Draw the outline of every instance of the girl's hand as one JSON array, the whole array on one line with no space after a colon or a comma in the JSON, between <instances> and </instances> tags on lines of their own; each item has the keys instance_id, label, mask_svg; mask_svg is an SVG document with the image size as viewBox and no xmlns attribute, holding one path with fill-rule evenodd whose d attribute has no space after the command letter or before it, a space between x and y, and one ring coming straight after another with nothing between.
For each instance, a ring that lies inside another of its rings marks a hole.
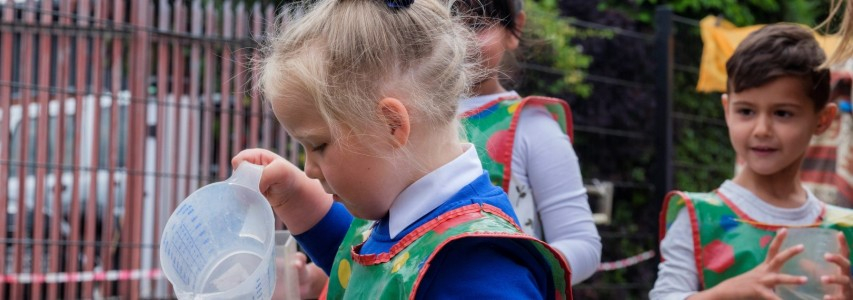
<instances>
[{"instance_id":1,"label":"girl's hand","mask_svg":"<svg viewBox=\"0 0 853 300\"><path fill-rule=\"evenodd\" d=\"M293 292L286 289L291 288L284 284L286 275L297 276L298 280L298 294L300 299L317 299L329 279L322 270L313 263L307 263L307 256L301 252L294 252L287 262L284 258L276 256L276 262L277 280L272 299L284 299ZM285 268L290 268L294 272L286 272Z\"/></svg>"},{"instance_id":2,"label":"girl's hand","mask_svg":"<svg viewBox=\"0 0 853 300\"><path fill-rule=\"evenodd\" d=\"M832 275L822 276L821 280L824 285L835 285L839 286L832 295L824 295L824 300L838 300L853 299L853 282L851 282L849 254L851 253L843 233L838 233L837 238L840 249L839 254L833 254L827 253L825 256L826 260L840 267L840 274Z\"/></svg>"},{"instance_id":3,"label":"girl's hand","mask_svg":"<svg viewBox=\"0 0 853 300\"><path fill-rule=\"evenodd\" d=\"M296 187L295 183L295 179L301 176L304 176L301 170L280 156L270 151L263 149L248 149L240 152L231 161L233 169L236 169L238 165L244 161L263 166L264 168L259 185L260 190L268 200L273 208L284 206L289 199L288 195L292 195Z\"/></svg>"},{"instance_id":4,"label":"girl's hand","mask_svg":"<svg viewBox=\"0 0 853 300\"><path fill-rule=\"evenodd\" d=\"M787 237L787 229L781 229L771 243L766 257L764 262L748 272L729 279L706 291L694 295L689 299L770 299L777 300L781 299L775 293L774 289L777 285L784 284L793 284L797 285L805 283L807 278L803 276L794 276L780 273L781 267L790 259L803 251L804 245L799 245L792 247L780 252L782 241Z\"/></svg>"},{"instance_id":5,"label":"girl's hand","mask_svg":"<svg viewBox=\"0 0 853 300\"><path fill-rule=\"evenodd\" d=\"M329 210L332 204L332 197L324 191L322 186L318 180L308 178L304 172L280 156L270 151L262 149L250 149L239 152L232 160L232 165L235 169L242 161L264 166L259 185L260 190L268 201L276 214L285 224L291 234L298 235L308 230L318 223Z\"/></svg>"},{"instance_id":6,"label":"girl's hand","mask_svg":"<svg viewBox=\"0 0 853 300\"><path fill-rule=\"evenodd\" d=\"M294 256L295 260L293 263L294 267L298 270L299 282L299 287L300 297L303 299L317 299L328 281L328 277L322 269L312 263L307 263L307 256L301 252L297 252Z\"/></svg>"}]
</instances>

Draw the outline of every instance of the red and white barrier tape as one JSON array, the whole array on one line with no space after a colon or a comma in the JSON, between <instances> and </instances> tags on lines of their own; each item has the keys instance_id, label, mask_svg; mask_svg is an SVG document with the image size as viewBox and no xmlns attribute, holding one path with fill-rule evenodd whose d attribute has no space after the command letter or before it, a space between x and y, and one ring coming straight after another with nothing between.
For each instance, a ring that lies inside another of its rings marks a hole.
<instances>
[{"instance_id":1,"label":"red and white barrier tape","mask_svg":"<svg viewBox=\"0 0 853 300\"><path fill-rule=\"evenodd\" d=\"M113 270L104 272L100 271L96 272L60 273L36 274L6 274L0 275L0 283L54 283L77 282L100 281L117 281L147 279L158 279L164 276L160 269L151 269L149 270Z\"/></svg>"},{"instance_id":2,"label":"red and white barrier tape","mask_svg":"<svg viewBox=\"0 0 853 300\"><path fill-rule=\"evenodd\" d=\"M160 269L151 269L149 270L114 270L103 272L52 273L44 274L6 274L0 275L0 283L19 283L23 284L32 283L56 283L77 282L100 281L118 281L129 280L152 279L158 279L164 277ZM600 264L598 271L610 271L629 267L650 259L655 256L655 251L651 250L628 258L612 262L604 262Z\"/></svg>"},{"instance_id":3,"label":"red and white barrier tape","mask_svg":"<svg viewBox=\"0 0 853 300\"><path fill-rule=\"evenodd\" d=\"M654 250L650 250L628 258L616 261L610 262L602 262L599 267L597 271L609 271L626 268L635 265L639 263L653 258L656 254Z\"/></svg>"}]
</instances>

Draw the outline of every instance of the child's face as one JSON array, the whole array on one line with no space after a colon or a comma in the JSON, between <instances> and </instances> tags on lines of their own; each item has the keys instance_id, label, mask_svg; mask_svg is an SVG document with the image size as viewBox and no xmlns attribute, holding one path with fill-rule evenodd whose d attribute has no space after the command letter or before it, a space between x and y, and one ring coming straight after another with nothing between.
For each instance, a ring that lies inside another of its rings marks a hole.
<instances>
[{"instance_id":1,"label":"child's face","mask_svg":"<svg viewBox=\"0 0 853 300\"><path fill-rule=\"evenodd\" d=\"M363 142L352 135L346 135L340 138L333 137L330 128L324 121L316 108L306 101L277 100L271 102L277 118L288 133L302 145L306 153L306 157L304 171L308 177L319 180L326 192L333 195L335 201L342 202L353 215L360 218L375 220L383 217L389 209L390 205L402 189L394 184L395 169L389 160L375 154L376 150L365 146Z\"/></svg>"},{"instance_id":2,"label":"child's face","mask_svg":"<svg viewBox=\"0 0 853 300\"><path fill-rule=\"evenodd\" d=\"M816 112L813 103L806 95L801 81L795 77L785 76L771 81L761 86L723 96L723 104L731 142L735 151L744 162L745 171L764 176L776 174L782 171L799 169L803 156L812 136L826 130L823 122L827 109Z\"/></svg>"},{"instance_id":3,"label":"child's face","mask_svg":"<svg viewBox=\"0 0 853 300\"><path fill-rule=\"evenodd\" d=\"M497 70L504 55L509 48L511 40L515 38L509 31L499 24L493 24L477 31L476 34L481 57L481 67L487 70Z\"/></svg>"}]
</instances>

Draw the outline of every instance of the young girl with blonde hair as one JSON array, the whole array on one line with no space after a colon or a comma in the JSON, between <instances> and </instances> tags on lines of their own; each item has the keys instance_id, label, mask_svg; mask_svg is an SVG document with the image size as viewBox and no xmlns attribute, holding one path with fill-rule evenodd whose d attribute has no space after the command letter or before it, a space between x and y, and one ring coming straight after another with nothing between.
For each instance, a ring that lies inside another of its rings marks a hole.
<instances>
[{"instance_id":1,"label":"young girl with blonde hair","mask_svg":"<svg viewBox=\"0 0 853 300\"><path fill-rule=\"evenodd\" d=\"M313 261L329 275L328 298L378 299L419 298L435 299L454 298L492 299L571 298L570 271L557 251L521 231L506 194L492 185L482 168L475 147L459 142L456 107L472 79L467 57L468 32L452 19L448 5L435 0L320 0L307 13L268 41L267 56L261 63L261 86L283 128L306 148L305 172L268 150L254 149L242 151L231 162L236 166L244 160L265 166L259 186L275 211Z\"/></svg>"}]
</instances>

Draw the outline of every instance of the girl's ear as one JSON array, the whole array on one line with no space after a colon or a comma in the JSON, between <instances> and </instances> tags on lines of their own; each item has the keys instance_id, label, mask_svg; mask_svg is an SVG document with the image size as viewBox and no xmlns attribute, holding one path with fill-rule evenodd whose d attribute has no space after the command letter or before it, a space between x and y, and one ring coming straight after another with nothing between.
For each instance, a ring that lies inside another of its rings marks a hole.
<instances>
[{"instance_id":1,"label":"girl's ear","mask_svg":"<svg viewBox=\"0 0 853 300\"><path fill-rule=\"evenodd\" d=\"M518 12L515 16L515 25L514 32L509 34L509 40L506 46L507 50L511 51L517 49L520 43L520 39L523 28L526 22L526 14L523 10Z\"/></svg>"},{"instance_id":2,"label":"girl's ear","mask_svg":"<svg viewBox=\"0 0 853 300\"><path fill-rule=\"evenodd\" d=\"M818 123L814 134L821 134L829 128L836 116L838 109L837 104L830 102L819 112Z\"/></svg>"},{"instance_id":3,"label":"girl's ear","mask_svg":"<svg viewBox=\"0 0 853 300\"><path fill-rule=\"evenodd\" d=\"M406 108L400 100L395 98L388 97L381 100L378 105L380 115L383 119L387 127L388 132L393 142L393 147L401 147L407 144L411 132L410 119Z\"/></svg>"}]
</instances>

